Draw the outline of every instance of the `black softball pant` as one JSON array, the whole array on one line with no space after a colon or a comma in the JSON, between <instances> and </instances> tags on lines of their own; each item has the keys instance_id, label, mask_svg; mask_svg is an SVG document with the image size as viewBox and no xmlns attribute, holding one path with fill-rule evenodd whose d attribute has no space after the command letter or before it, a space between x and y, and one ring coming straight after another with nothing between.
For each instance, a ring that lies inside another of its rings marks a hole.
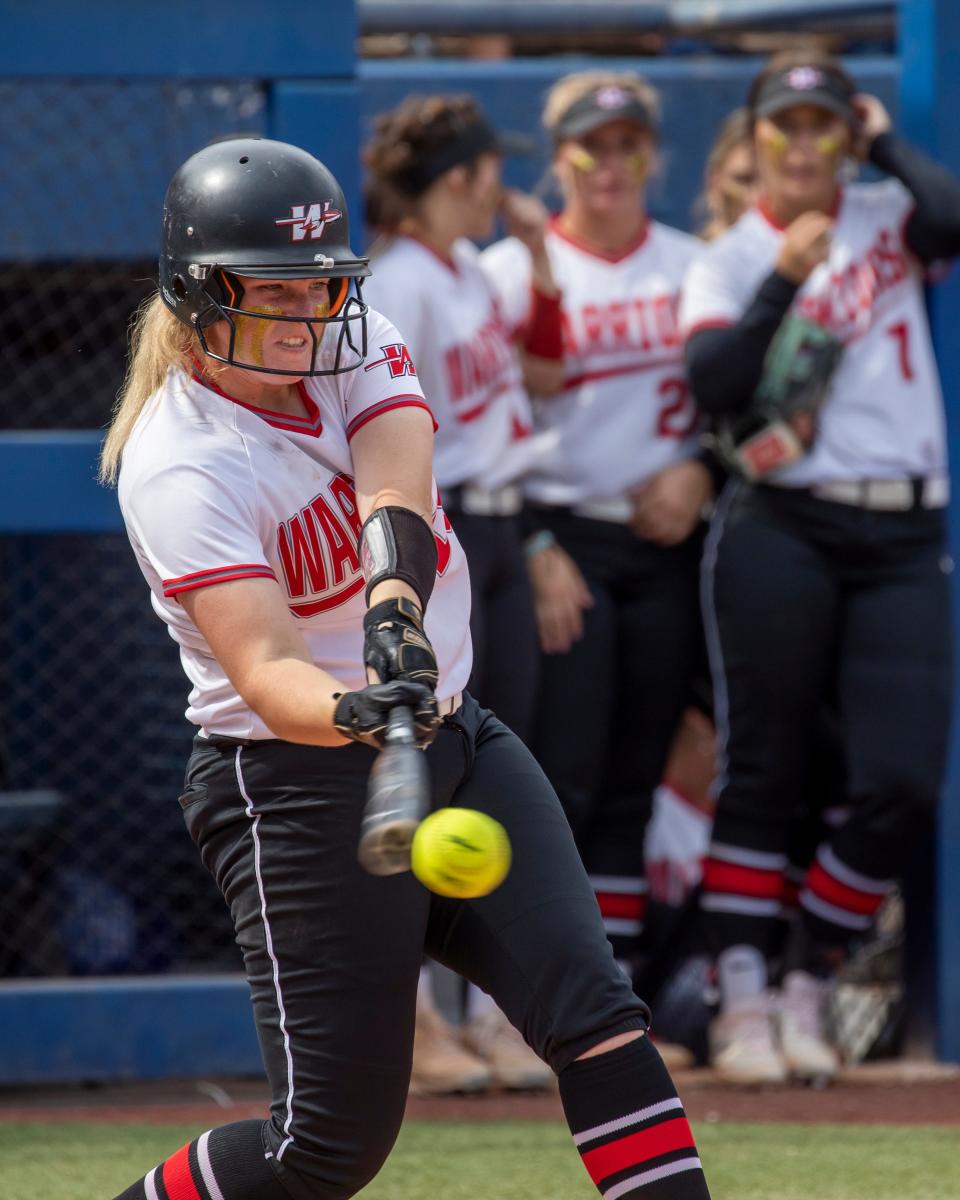
<instances>
[{"instance_id":1,"label":"black softball pant","mask_svg":"<svg viewBox=\"0 0 960 1200\"><path fill-rule=\"evenodd\" d=\"M790 828L807 792L822 699L829 681L835 677L851 816L821 843L801 888L800 902L807 933L817 943L841 946L867 928L918 836L930 828L944 774L952 689L952 649L949 616L949 566L944 541L943 511L876 512L823 500L805 491L731 483L721 499L704 554L703 593L721 756L717 811L701 900L714 949L747 942L769 953L781 902Z\"/></svg>"},{"instance_id":2,"label":"black softball pant","mask_svg":"<svg viewBox=\"0 0 960 1200\"><path fill-rule=\"evenodd\" d=\"M631 957L639 945L646 905L644 838L654 797L703 650L697 581L702 542L700 530L680 546L664 547L637 538L626 525L576 516L567 510L543 508L535 515L579 566L593 598L593 606L585 611L583 635L566 654L544 655L532 748L557 792L572 827L618 957Z\"/></svg>"},{"instance_id":3,"label":"black softball pant","mask_svg":"<svg viewBox=\"0 0 960 1200\"><path fill-rule=\"evenodd\" d=\"M265 1147L286 1190L298 1200L349 1197L369 1182L387 1157L401 1125L410 1073L418 973L424 951L488 991L538 1054L558 1073L591 1046L621 1031L644 1028L649 1014L616 968L597 913L596 903L557 799L530 753L504 725L467 695L459 712L446 719L427 754L434 806L461 805L488 813L506 826L513 848L513 866L504 884L487 897L464 903L428 893L410 873L375 878L356 863L361 814L374 750L357 744L325 749L272 741L243 744L196 739L182 802L189 831L230 907L249 982L258 1034L272 1090L271 1119L264 1125Z\"/></svg>"},{"instance_id":4,"label":"black softball pant","mask_svg":"<svg viewBox=\"0 0 960 1200\"><path fill-rule=\"evenodd\" d=\"M470 627L475 661L467 689L485 707L493 711L523 742L529 743L537 691L539 661L536 622L523 545L523 535L520 516L480 516L457 511L453 493L446 494L445 507L470 565L471 605Z\"/></svg>"}]
</instances>

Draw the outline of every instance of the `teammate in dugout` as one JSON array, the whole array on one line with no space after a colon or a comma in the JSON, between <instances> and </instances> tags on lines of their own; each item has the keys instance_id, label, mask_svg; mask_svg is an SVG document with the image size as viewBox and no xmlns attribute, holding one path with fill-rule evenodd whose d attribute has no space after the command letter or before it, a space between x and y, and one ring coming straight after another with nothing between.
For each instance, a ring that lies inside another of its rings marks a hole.
<instances>
[{"instance_id":1,"label":"teammate in dugout","mask_svg":"<svg viewBox=\"0 0 960 1200\"><path fill-rule=\"evenodd\" d=\"M521 477L528 455L532 421L525 387L562 373L559 304L542 241L546 210L538 200L502 188L501 155L526 147L517 137L496 133L470 96L410 96L396 108L379 115L366 149L368 221L379 233L372 250L373 275L366 290L369 301L399 329L412 356L396 371L416 375L428 395L439 426L434 448L434 469L444 507L470 564L471 600L470 624L474 655L469 691L527 743L533 719L539 660L533 603L523 550ZM426 970L419 994L412 1086L422 1092L474 1091L489 1083L516 1088L546 1087L551 1077L484 992L470 987L466 999L466 1021L458 1032L447 1026L432 998L432 972ZM530 247L538 268L531 293L535 315L516 336L505 322L496 294L480 266L472 239L489 239L498 211Z\"/></svg>"},{"instance_id":2,"label":"teammate in dugout","mask_svg":"<svg viewBox=\"0 0 960 1200\"><path fill-rule=\"evenodd\" d=\"M534 393L537 451L524 484L538 527L530 563L543 651L541 692L531 745L567 812L618 958L630 973L640 952L647 893L643 863L644 832L698 655L700 628L698 593L701 511L712 494L712 475L698 458L698 417L686 384L676 314L682 277L700 243L647 217L644 190L657 161L657 97L637 75L590 71L567 76L550 89L542 120L553 142L553 169L563 195L563 209L546 230L546 250L561 299L564 339L563 377L551 392ZM511 324L527 320L534 266L529 247L514 237L490 247L482 256Z\"/></svg>"},{"instance_id":3,"label":"teammate in dugout","mask_svg":"<svg viewBox=\"0 0 960 1200\"><path fill-rule=\"evenodd\" d=\"M273 1097L269 1119L236 1122L205 1132L124 1191L121 1200L341 1200L361 1190L382 1166L400 1127L407 1094L418 972L424 950L485 987L558 1075L562 1102L585 1166L600 1190L660 1200L699 1200L708 1194L692 1137L672 1082L645 1032L649 1014L616 968L567 824L546 779L520 741L462 690L470 671L469 578L462 550L445 523L431 475L433 421L415 375L396 380L367 346L403 345L399 333L361 299L368 264L351 251L344 195L330 171L300 148L266 140L240 139L208 146L181 166L166 192L158 294L139 315L129 372L103 451L102 478L116 478L128 533L159 616L168 624L192 687L187 716L198 728L180 802L188 830L230 907L251 990L254 1014ZM452 803L485 811L506 825L513 847L513 868L502 887L478 901L456 902L428 894L410 873L383 877L363 872L356 853L366 785L392 707L413 708L437 806Z\"/></svg>"},{"instance_id":4,"label":"teammate in dugout","mask_svg":"<svg viewBox=\"0 0 960 1200\"><path fill-rule=\"evenodd\" d=\"M721 1013L714 1030L714 1063L730 1079L778 1081L790 1073L832 1076L838 1067L823 1025L823 998L829 980L886 896L918 834L929 827L942 782L951 696L951 645L943 516L948 490L942 402L924 306L924 271L960 251L960 183L894 135L879 100L859 94L844 67L824 54L799 49L775 57L753 82L748 101L761 181L760 202L707 250L688 273L681 310L691 383L703 409L723 421L746 410L761 383L768 349L785 320L798 314L830 333L844 348L822 409L783 418L796 436L780 466L730 483L718 504L705 555L704 600L723 764L711 850L705 868L702 909L718 960ZM767 998L765 960L776 934L791 825L807 786L821 700L835 670L852 816L821 844L801 886L802 933L793 949L784 985L806 994L807 1025L800 1043L780 1039ZM891 177L881 183L842 185L845 161L865 158Z\"/></svg>"}]
</instances>

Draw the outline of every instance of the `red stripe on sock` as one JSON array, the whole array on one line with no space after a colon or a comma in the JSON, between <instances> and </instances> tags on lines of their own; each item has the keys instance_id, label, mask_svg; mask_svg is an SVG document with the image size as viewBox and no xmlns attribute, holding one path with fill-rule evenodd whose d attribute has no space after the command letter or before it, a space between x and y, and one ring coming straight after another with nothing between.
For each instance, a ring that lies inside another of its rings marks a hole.
<instances>
[{"instance_id":1,"label":"red stripe on sock","mask_svg":"<svg viewBox=\"0 0 960 1200\"><path fill-rule=\"evenodd\" d=\"M815 895L833 905L854 914L871 916L877 911L885 898L884 894L868 893L842 883L826 872L819 862L813 862L806 877L806 884Z\"/></svg>"},{"instance_id":2,"label":"red stripe on sock","mask_svg":"<svg viewBox=\"0 0 960 1200\"><path fill-rule=\"evenodd\" d=\"M189 1163L189 1143L171 1157L164 1163L162 1173L163 1183L170 1200L203 1200L193 1180Z\"/></svg>"},{"instance_id":3,"label":"red stripe on sock","mask_svg":"<svg viewBox=\"0 0 960 1200\"><path fill-rule=\"evenodd\" d=\"M695 1148L695 1142L686 1117L677 1117L619 1139L611 1143L583 1153L583 1162L595 1185L599 1186L601 1180L627 1168L641 1165L660 1156L680 1149Z\"/></svg>"},{"instance_id":4,"label":"red stripe on sock","mask_svg":"<svg viewBox=\"0 0 960 1200\"><path fill-rule=\"evenodd\" d=\"M641 894L628 894L596 891L596 898L602 915L606 917L615 917L643 919L646 908L646 896Z\"/></svg>"},{"instance_id":5,"label":"red stripe on sock","mask_svg":"<svg viewBox=\"0 0 960 1200\"><path fill-rule=\"evenodd\" d=\"M782 893L784 876L782 870L765 870L737 865L708 858L704 866L703 887L704 892L716 892L747 896L752 898L779 899Z\"/></svg>"}]
</instances>

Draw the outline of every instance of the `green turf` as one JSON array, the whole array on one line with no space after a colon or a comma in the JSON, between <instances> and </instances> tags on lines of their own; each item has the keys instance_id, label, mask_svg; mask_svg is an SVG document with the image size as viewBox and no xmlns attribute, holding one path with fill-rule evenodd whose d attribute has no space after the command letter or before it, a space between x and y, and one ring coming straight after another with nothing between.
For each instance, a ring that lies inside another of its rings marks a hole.
<instances>
[{"instance_id":1,"label":"green turf","mask_svg":"<svg viewBox=\"0 0 960 1200\"><path fill-rule=\"evenodd\" d=\"M715 1200L956 1200L960 1192L956 1156L957 1133L953 1129L835 1126L717 1124L702 1124L695 1130ZM362 1194L363 1200L587 1200L596 1196L560 1124L539 1122L489 1123L423 1122L408 1123L383 1173ZM13 1124L0 1123L0 1197L4 1200L109 1200L155 1163L201 1131L195 1127Z\"/></svg>"}]
</instances>

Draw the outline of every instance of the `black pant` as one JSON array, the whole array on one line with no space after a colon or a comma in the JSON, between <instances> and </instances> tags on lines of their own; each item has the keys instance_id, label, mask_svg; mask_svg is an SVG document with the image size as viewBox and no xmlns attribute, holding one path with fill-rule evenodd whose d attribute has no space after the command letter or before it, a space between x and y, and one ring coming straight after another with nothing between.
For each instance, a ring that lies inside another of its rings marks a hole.
<instances>
[{"instance_id":1,"label":"black pant","mask_svg":"<svg viewBox=\"0 0 960 1200\"><path fill-rule=\"evenodd\" d=\"M743 941L768 949L776 904L775 878L788 849L790 823L805 801L823 697L831 678L836 680L851 816L822 846L800 899L813 936L840 944L866 925L917 836L930 827L945 768L952 682L948 571L942 511L877 512L821 500L804 491L731 483L721 500L704 557L704 604L722 756L718 806L703 892L708 926L717 948Z\"/></svg>"},{"instance_id":2,"label":"black pant","mask_svg":"<svg viewBox=\"0 0 960 1200\"><path fill-rule=\"evenodd\" d=\"M607 928L621 954L631 954L642 927L645 894L643 845L652 803L701 653L698 572L701 543L700 531L677 547L664 547L638 539L625 525L579 517L561 509L540 509L536 514L578 565L593 596L593 606L584 612L584 634L566 654L543 655L533 749L563 804L588 871L594 880ZM640 904L631 905L639 890Z\"/></svg>"},{"instance_id":3,"label":"black pant","mask_svg":"<svg viewBox=\"0 0 960 1200\"><path fill-rule=\"evenodd\" d=\"M492 711L523 741L529 743L533 718L539 668L536 625L531 591L524 555L520 517L478 516L457 511L455 491L445 491L445 508L466 555L470 571L472 605L470 623L475 661L468 687L471 694Z\"/></svg>"},{"instance_id":4,"label":"black pant","mask_svg":"<svg viewBox=\"0 0 960 1200\"><path fill-rule=\"evenodd\" d=\"M294 1197L353 1195L372 1178L390 1151L402 1120L410 1070L418 973L424 951L490 992L532 1047L558 1072L596 1042L620 1031L644 1027L648 1015L616 968L596 910L596 904L556 797L531 755L509 730L468 696L458 713L445 720L427 756L435 808L451 804L481 809L504 824L513 845L513 864L505 883L489 896L469 903L443 899L426 891L410 873L378 878L361 870L356 855L363 800L374 751L358 744L325 749L272 741L240 745L196 739L182 802L187 827L230 907L249 980L257 1029L273 1096L265 1138L283 1183Z\"/></svg>"}]
</instances>

